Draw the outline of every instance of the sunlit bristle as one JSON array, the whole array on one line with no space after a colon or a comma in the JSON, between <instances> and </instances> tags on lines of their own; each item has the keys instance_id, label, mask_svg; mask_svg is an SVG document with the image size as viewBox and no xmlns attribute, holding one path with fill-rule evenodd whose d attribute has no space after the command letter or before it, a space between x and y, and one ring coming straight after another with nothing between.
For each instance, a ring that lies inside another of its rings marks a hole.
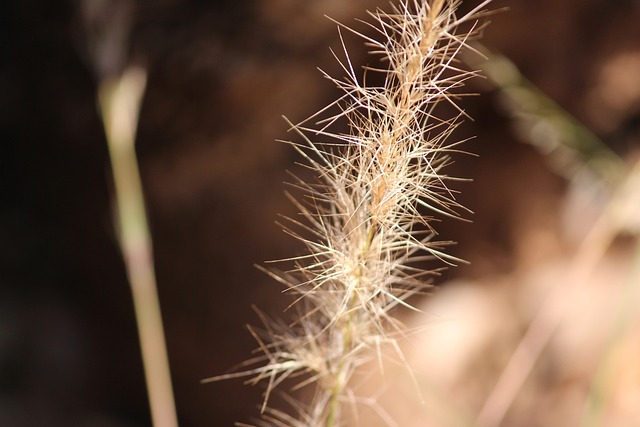
<instances>
[{"instance_id":1,"label":"sunlit bristle","mask_svg":"<svg viewBox=\"0 0 640 427\"><path fill-rule=\"evenodd\" d=\"M403 334L402 326L392 316L392 310L400 305L411 309L407 298L424 292L429 286L428 277L437 273L441 266L455 264L457 259L443 251L442 244L434 240L436 234L431 220L422 214L457 217L463 209L448 186L451 179L443 172L459 142L452 138L452 133L466 113L454 102L465 82L476 74L461 69L456 57L476 31L475 21L488 0L458 19L454 13L461 0L424 2L416 0L404 0L387 12L378 10L369 14L371 19L366 34L339 24L340 32L350 31L364 40L385 70L371 66L366 73L384 73L382 86L368 86L351 60L343 42L343 53L336 56L345 75L341 78L324 75L344 93L337 101L303 122L291 127L303 141L290 145L300 153L318 178L318 182L295 181L294 185L304 193L293 199L303 218L290 221L286 231L304 244L307 253L289 260L295 266L285 273L269 273L286 287L299 318L290 325L283 325L262 317L266 330L262 333L252 332L260 344L263 365L234 375L267 381L267 392L262 410L266 425L332 427L341 425L345 407L357 406L349 381L358 367L374 358L391 357L404 360L396 342ZM281 382L292 377L299 388L312 384L316 387L312 402L297 405L298 414L287 414L267 408L268 398ZM453 107L451 117L438 117L436 108L440 103ZM422 270L423 261L430 258L442 261L433 271ZM350 131L347 135L333 131L338 122L346 125Z\"/></svg>"}]
</instances>

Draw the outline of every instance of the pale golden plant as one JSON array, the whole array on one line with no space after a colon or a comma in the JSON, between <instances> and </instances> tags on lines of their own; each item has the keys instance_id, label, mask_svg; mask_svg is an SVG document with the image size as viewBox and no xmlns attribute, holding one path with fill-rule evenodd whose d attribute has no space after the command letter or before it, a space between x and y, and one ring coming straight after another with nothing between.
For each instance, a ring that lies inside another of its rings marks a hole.
<instances>
[{"instance_id":1,"label":"pale golden plant","mask_svg":"<svg viewBox=\"0 0 640 427\"><path fill-rule=\"evenodd\" d=\"M450 178L443 170L460 141L452 140L452 134L465 113L455 104L461 88L476 72L461 69L457 56L480 31L477 22L489 0L459 17L455 14L461 0L402 1L388 12L380 10L369 13L372 23L367 24L374 37L339 25L362 38L380 60L381 67L367 67L364 74L383 73L385 82L379 86L367 84L354 67L344 47L344 59L338 60L346 76L340 79L324 75L344 93L337 101L310 118L292 128L303 139L302 143L289 142L305 158L306 166L317 176L317 182L309 183L296 178L294 184L304 196L291 199L301 213L301 219L291 219L286 231L306 245L306 254L286 260L296 265L285 273L268 272L287 288L299 317L290 324L278 323L262 317L266 330L262 332L250 329L259 344L261 355L247 363L259 365L237 373L218 376L205 381L250 376L250 382L268 381L262 411L265 425L318 426L332 427L345 424L350 415L344 410L370 400L358 396L350 381L361 365L377 359L381 367L387 356L403 363L404 357L397 342L406 332L391 312L398 306L411 307L406 300L430 287L428 276L436 274L443 264L425 271L420 263L429 259L439 259L446 264L454 263L456 258L443 252L431 219L422 213L457 217L461 209L448 185ZM294 388L313 387L309 403L295 403L296 416L268 408L269 397L273 390L290 377L303 378L294 383ZM453 113L446 117L439 116L436 109L440 104L448 104ZM347 122L349 133L334 132L333 125L339 121Z\"/></svg>"}]
</instances>

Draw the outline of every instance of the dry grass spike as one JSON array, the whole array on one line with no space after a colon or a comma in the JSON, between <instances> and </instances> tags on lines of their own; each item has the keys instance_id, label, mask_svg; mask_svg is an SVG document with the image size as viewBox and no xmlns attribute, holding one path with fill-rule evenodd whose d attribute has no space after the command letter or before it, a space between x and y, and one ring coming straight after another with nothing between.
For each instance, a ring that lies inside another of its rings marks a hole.
<instances>
[{"instance_id":1,"label":"dry grass spike","mask_svg":"<svg viewBox=\"0 0 640 427\"><path fill-rule=\"evenodd\" d=\"M388 11L369 12L368 35L339 24L340 30L348 30L362 38L382 66L366 68L365 73L383 73L383 84L369 87L353 65L345 48L343 60L337 58L346 76L339 78L324 75L344 93L337 101L302 123L290 127L302 137L302 143L290 142L318 178L312 184L296 178L294 185L305 194L293 200L302 215L301 220L291 220L285 231L306 245L306 254L289 259L296 267L285 273L268 272L293 295L298 319L287 325L262 318L266 331L250 330L259 344L260 356L250 361L254 368L205 380L209 381L248 376L250 382L267 381L267 387L262 412L264 425L330 427L345 426L347 409L367 399L358 396L349 383L359 366L389 353L402 362L403 358L397 341L405 332L391 312L398 306L410 307L406 299L429 288L428 276L437 273L438 269L425 271L418 266L425 260L436 258L450 264L457 260L443 251L430 220L421 213L426 209L434 215L457 216L461 209L448 185L453 178L443 172L460 141L451 141L452 132L465 114L456 104L461 88L476 73L463 70L456 56L482 28L477 23L489 1L484 1L460 17L455 16L461 0L435 0L430 3L417 0L403 0ZM296 387L314 387L310 401L294 404L296 413L291 415L268 407L269 395L284 381L293 377L300 378ZM435 108L442 103L455 106L452 117L437 117ZM349 133L332 132L334 122L347 122Z\"/></svg>"}]
</instances>

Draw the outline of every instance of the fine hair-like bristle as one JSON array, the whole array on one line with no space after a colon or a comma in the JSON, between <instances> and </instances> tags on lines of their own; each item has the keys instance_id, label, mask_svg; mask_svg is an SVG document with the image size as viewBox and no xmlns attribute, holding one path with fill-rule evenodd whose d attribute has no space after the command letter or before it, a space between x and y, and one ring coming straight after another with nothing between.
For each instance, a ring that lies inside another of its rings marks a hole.
<instances>
[{"instance_id":1,"label":"fine hair-like bristle","mask_svg":"<svg viewBox=\"0 0 640 427\"><path fill-rule=\"evenodd\" d=\"M460 88L476 73L463 70L456 56L478 32L477 20L489 0L460 17L454 14L461 0L404 1L386 11L369 12L371 36L340 26L361 37L386 69L366 68L365 73L384 73L383 84L368 87L353 66L345 47L343 60L337 58L346 77L336 78L325 74L343 93L340 99L302 123L290 127L302 137L303 143L288 142L304 157L307 166L315 172L318 181L310 183L297 179L294 183L305 195L292 199L302 215L302 219L292 220L285 230L306 245L306 254L287 260L295 263L293 270L281 274L265 270L286 287L299 318L289 325L272 321L261 315L266 330L260 332L250 329L260 346L261 356L249 362L256 367L237 373L215 377L210 380L249 376L251 382L267 381L267 388L262 410L264 425L333 427L343 424L344 406L357 401L349 382L358 366L389 352L402 361L403 357L397 342L403 330L390 312L397 306L409 307L408 298L425 290L430 285L426 277L436 272L418 268L418 263L427 258L437 258L448 264L457 261L434 240L435 232L429 219L420 213L426 209L434 215L457 216L461 209L447 185L449 178L443 171L459 141L451 141L451 134L465 114L454 102ZM310 402L294 404L297 413L289 414L267 407L270 395L284 380L300 373L298 387L312 385L315 389ZM450 117L437 117L435 107L445 102L456 108ZM338 120L346 121L349 133L334 133L331 126Z\"/></svg>"}]
</instances>

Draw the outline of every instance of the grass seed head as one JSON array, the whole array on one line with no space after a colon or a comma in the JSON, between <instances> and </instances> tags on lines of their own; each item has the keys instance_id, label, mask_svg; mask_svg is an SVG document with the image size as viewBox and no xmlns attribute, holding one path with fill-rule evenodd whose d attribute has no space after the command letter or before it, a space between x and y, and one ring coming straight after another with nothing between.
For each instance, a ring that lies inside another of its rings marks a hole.
<instances>
[{"instance_id":1,"label":"grass seed head","mask_svg":"<svg viewBox=\"0 0 640 427\"><path fill-rule=\"evenodd\" d=\"M339 29L361 37L380 61L381 68L367 67L366 73L383 73L383 83L377 86L365 84L353 65L343 41L343 58L338 60L345 77L324 76L342 90L342 96L334 103L300 124L291 126L304 143L289 142L305 159L307 167L315 171L318 181L310 183L297 179L295 185L304 193L300 199L293 199L303 220L292 220L286 231L304 244L307 253L292 259L294 268L284 273L269 273L284 285L293 296L299 316L291 325L283 325L262 317L266 330L261 334L252 331L260 346L262 366L233 375L252 376L254 381L266 380L268 384L263 409L266 424L281 426L338 426L344 403L356 401L349 381L357 368L374 357L383 358L382 346L391 346L399 359L403 358L396 341L404 332L390 312L398 306L410 307L406 300L429 287L425 277L439 270L423 271L417 264L428 258L437 258L449 263L456 259L442 252L430 219L421 214L426 208L434 215L457 216L461 208L448 186L450 179L444 172L457 143L451 141L451 134L465 114L455 103L457 91L476 73L462 70L456 56L480 30L475 22L489 1L485 1L462 17L454 14L461 0L402 0L389 11L370 12L367 35L340 24ZM298 389L313 383L316 389L308 405L296 404L297 417L267 408L267 400L273 389L285 380L301 373L306 375L297 384ZM436 107L441 104L454 106L453 117L438 117ZM336 121L344 121L350 130L347 134L332 131Z\"/></svg>"}]
</instances>

